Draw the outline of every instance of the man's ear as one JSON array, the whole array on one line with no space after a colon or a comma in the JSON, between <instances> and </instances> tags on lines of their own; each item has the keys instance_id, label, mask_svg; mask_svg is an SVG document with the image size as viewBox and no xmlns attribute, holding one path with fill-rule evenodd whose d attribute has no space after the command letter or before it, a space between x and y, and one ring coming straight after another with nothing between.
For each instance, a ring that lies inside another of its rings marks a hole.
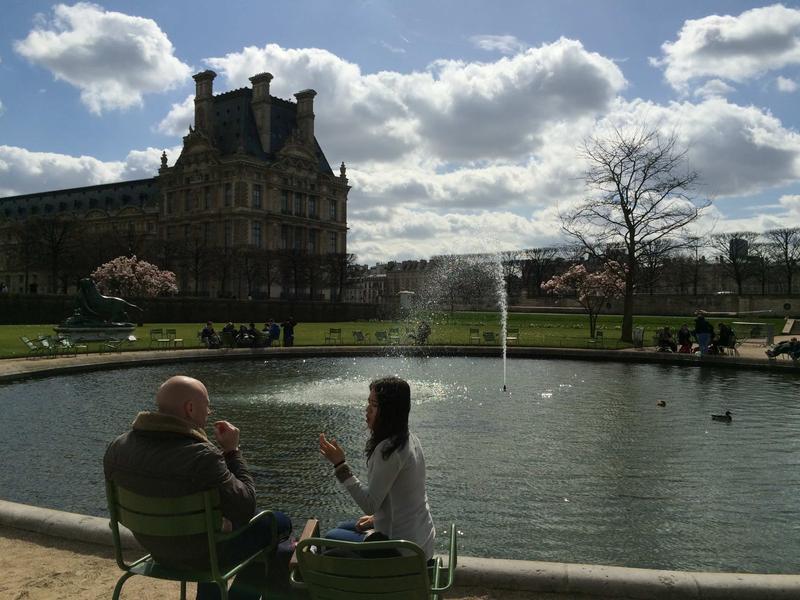
<instances>
[{"instance_id":1,"label":"man's ear","mask_svg":"<svg viewBox=\"0 0 800 600\"><path fill-rule=\"evenodd\" d=\"M184 402L183 407L184 416L188 418L192 416L194 411L194 405L192 401L188 400Z\"/></svg>"}]
</instances>

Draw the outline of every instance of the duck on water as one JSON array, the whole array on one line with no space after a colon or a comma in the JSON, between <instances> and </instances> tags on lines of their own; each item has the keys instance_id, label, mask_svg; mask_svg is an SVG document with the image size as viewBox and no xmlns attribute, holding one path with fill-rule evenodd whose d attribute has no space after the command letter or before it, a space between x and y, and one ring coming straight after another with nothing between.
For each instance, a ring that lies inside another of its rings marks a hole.
<instances>
[{"instance_id":1,"label":"duck on water","mask_svg":"<svg viewBox=\"0 0 800 600\"><path fill-rule=\"evenodd\" d=\"M732 416L731 412L726 410L724 414L720 415L714 414L711 415L712 420L716 421L727 422L732 422Z\"/></svg>"}]
</instances>

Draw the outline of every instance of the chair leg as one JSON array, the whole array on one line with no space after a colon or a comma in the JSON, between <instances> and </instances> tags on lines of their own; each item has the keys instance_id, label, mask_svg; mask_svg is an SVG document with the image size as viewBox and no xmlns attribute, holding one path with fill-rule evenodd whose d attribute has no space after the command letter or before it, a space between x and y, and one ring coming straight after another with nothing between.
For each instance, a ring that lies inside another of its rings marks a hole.
<instances>
[{"instance_id":1,"label":"chair leg","mask_svg":"<svg viewBox=\"0 0 800 600\"><path fill-rule=\"evenodd\" d=\"M124 573L120 578L117 583L114 590L112 600L119 600L121 590L124 584L129 578L134 575L131 573Z\"/></svg>"},{"instance_id":2,"label":"chair leg","mask_svg":"<svg viewBox=\"0 0 800 600\"><path fill-rule=\"evenodd\" d=\"M227 582L217 582L218 587L220 588L221 596L222 600L228 600L228 589Z\"/></svg>"},{"instance_id":3,"label":"chair leg","mask_svg":"<svg viewBox=\"0 0 800 600\"><path fill-rule=\"evenodd\" d=\"M186 581L181 581L180 584L180 600L187 600L186 595Z\"/></svg>"}]
</instances>

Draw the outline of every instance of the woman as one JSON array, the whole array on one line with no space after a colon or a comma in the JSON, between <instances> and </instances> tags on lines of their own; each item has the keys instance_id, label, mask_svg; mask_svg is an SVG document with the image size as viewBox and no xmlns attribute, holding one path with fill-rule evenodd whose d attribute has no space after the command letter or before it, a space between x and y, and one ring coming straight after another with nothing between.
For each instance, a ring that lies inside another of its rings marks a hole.
<instances>
[{"instance_id":1,"label":"woman","mask_svg":"<svg viewBox=\"0 0 800 600\"><path fill-rule=\"evenodd\" d=\"M345 452L334 439L328 440L322 432L319 439L321 454L333 465L336 477L360 507L366 514L356 521L342 523L325 535L329 538L351 541L363 541L368 531L373 529L391 539L404 539L414 542L422 548L428 559L432 558L435 533L426 493L425 482L426 476L424 455L418 438L408 430L408 417L410 409L410 389L407 382L397 377L388 377L373 381L369 386L370 392L365 418L372 435L366 445L368 483L363 483L354 475L345 459Z\"/></svg>"}]
</instances>

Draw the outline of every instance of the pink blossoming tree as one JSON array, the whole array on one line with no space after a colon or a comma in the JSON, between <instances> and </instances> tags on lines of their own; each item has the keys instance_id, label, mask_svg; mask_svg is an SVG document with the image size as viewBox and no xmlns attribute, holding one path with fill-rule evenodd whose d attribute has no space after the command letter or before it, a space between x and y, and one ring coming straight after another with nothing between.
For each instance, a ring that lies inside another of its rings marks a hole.
<instances>
[{"instance_id":1,"label":"pink blossoming tree","mask_svg":"<svg viewBox=\"0 0 800 600\"><path fill-rule=\"evenodd\" d=\"M561 296L576 296L578 302L586 311L589 316L590 337L594 338L596 333L597 318L602 311L609 299L623 297L625 292L625 281L622 267L614 261L610 261L600 270L590 273L583 264L574 265L561 275L556 275L542 285L542 289L549 293Z\"/></svg>"},{"instance_id":2,"label":"pink blossoming tree","mask_svg":"<svg viewBox=\"0 0 800 600\"><path fill-rule=\"evenodd\" d=\"M139 259L135 255L130 257L120 256L98 267L91 275L101 293L114 296L131 297L151 297L162 295L174 294L178 292L175 273L168 271L163 271L153 264Z\"/></svg>"}]
</instances>

